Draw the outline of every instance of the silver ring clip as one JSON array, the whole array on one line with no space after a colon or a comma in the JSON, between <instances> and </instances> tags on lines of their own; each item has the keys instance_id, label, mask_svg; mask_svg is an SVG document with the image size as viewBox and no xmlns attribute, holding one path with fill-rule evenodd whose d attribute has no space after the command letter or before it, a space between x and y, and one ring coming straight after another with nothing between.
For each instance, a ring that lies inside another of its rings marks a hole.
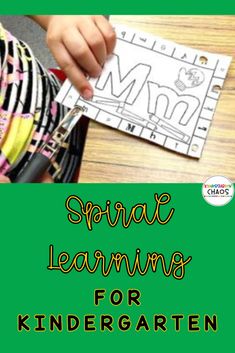
<instances>
[{"instance_id":1,"label":"silver ring clip","mask_svg":"<svg viewBox=\"0 0 235 353\"><path fill-rule=\"evenodd\" d=\"M65 141L74 127L80 119L84 113L84 108L80 106L76 106L68 112L61 121L60 123L50 136L48 140L42 146L39 151L39 153L48 154L50 155L50 159L54 157L59 151L59 150L63 145Z\"/></svg>"}]
</instances>

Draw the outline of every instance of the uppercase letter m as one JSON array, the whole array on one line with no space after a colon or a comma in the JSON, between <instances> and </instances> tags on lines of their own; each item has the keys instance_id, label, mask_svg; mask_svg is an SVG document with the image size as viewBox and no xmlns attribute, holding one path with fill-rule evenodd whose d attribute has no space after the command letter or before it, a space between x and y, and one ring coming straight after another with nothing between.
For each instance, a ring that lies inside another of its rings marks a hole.
<instances>
[{"instance_id":1,"label":"uppercase letter m","mask_svg":"<svg viewBox=\"0 0 235 353\"><path fill-rule=\"evenodd\" d=\"M121 77L120 64L120 60L118 55L114 54L109 62L107 62L101 75L96 84L96 88L103 91L106 85L109 80L111 81L111 94L118 98L125 93L127 94L123 100L124 102L132 105L135 101L140 93L150 73L151 69L149 65L142 64L138 64L129 70L124 77Z\"/></svg>"}]
</instances>

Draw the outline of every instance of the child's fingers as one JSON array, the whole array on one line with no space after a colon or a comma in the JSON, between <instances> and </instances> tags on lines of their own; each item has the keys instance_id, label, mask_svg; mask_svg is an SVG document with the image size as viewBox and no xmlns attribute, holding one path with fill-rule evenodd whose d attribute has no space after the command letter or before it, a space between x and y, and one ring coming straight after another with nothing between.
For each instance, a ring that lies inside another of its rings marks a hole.
<instances>
[{"instance_id":1,"label":"child's fingers","mask_svg":"<svg viewBox=\"0 0 235 353\"><path fill-rule=\"evenodd\" d=\"M10 183L11 182L9 178L3 175L0 175L0 183Z\"/></svg>"},{"instance_id":2,"label":"child's fingers","mask_svg":"<svg viewBox=\"0 0 235 353\"><path fill-rule=\"evenodd\" d=\"M66 47L70 54L77 63L89 76L96 77L100 75L102 68L99 63L96 57L95 53L92 52L88 45L89 45L83 37L81 33L80 34L76 28L73 28L67 31L66 35L63 36L63 43L65 47Z\"/></svg>"},{"instance_id":3,"label":"child's fingers","mask_svg":"<svg viewBox=\"0 0 235 353\"><path fill-rule=\"evenodd\" d=\"M105 41L107 53L107 55L109 55L113 52L116 42L116 34L110 23L102 16L95 16L95 22L97 26L102 34Z\"/></svg>"},{"instance_id":4,"label":"child's fingers","mask_svg":"<svg viewBox=\"0 0 235 353\"><path fill-rule=\"evenodd\" d=\"M93 92L91 85L90 85L81 69L78 66L72 57L62 43L57 43L55 46L51 45L51 50L58 64L72 83L78 90L82 96L86 99L88 99L92 98Z\"/></svg>"},{"instance_id":5,"label":"child's fingers","mask_svg":"<svg viewBox=\"0 0 235 353\"><path fill-rule=\"evenodd\" d=\"M94 55L98 63L99 63L102 67L105 62L107 56L106 43L102 34L96 24L91 20L87 21L83 21L79 26L79 30L81 34L87 43L87 44L90 49L90 50Z\"/></svg>"}]
</instances>

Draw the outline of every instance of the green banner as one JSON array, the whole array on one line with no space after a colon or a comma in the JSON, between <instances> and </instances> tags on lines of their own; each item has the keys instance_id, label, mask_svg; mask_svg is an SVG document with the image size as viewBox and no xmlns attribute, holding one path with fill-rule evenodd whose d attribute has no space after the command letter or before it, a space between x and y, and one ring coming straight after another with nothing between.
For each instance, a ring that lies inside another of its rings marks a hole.
<instances>
[{"instance_id":1,"label":"green banner","mask_svg":"<svg viewBox=\"0 0 235 353\"><path fill-rule=\"evenodd\" d=\"M205 1L201 0L193 1L183 0L173 1L175 0L162 1L150 0L139 2L134 0L130 0L123 2L103 0L97 1L87 1L61 0L59 1L53 0L46 2L45 1L39 2L30 2L26 0L21 0L20 3L15 4L15 6L9 2L5 2L1 3L1 14L46 14L50 13L65 14L151 14L220 14L235 14L235 3L231 0L218 1L210 0Z\"/></svg>"},{"instance_id":2,"label":"green banner","mask_svg":"<svg viewBox=\"0 0 235 353\"><path fill-rule=\"evenodd\" d=\"M202 198L202 184L137 184L109 185L96 184L92 185L0 185L1 205L1 250L2 270L1 293L1 346L4 352L30 352L74 350L124 352L128 350L141 352L145 349L170 351L185 348L191 352L219 352L232 344L234 305L233 254L234 250L233 221L235 206L234 200L224 206L216 207L209 204Z\"/></svg>"}]
</instances>

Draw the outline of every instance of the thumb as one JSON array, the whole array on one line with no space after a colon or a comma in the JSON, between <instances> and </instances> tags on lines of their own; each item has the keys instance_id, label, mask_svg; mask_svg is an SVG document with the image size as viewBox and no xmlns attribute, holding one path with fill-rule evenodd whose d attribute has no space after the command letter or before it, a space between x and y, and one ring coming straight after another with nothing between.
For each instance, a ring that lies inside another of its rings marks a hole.
<instances>
[{"instance_id":1,"label":"thumb","mask_svg":"<svg viewBox=\"0 0 235 353\"><path fill-rule=\"evenodd\" d=\"M11 182L9 178L3 175L0 175L0 183L10 183Z\"/></svg>"}]
</instances>

